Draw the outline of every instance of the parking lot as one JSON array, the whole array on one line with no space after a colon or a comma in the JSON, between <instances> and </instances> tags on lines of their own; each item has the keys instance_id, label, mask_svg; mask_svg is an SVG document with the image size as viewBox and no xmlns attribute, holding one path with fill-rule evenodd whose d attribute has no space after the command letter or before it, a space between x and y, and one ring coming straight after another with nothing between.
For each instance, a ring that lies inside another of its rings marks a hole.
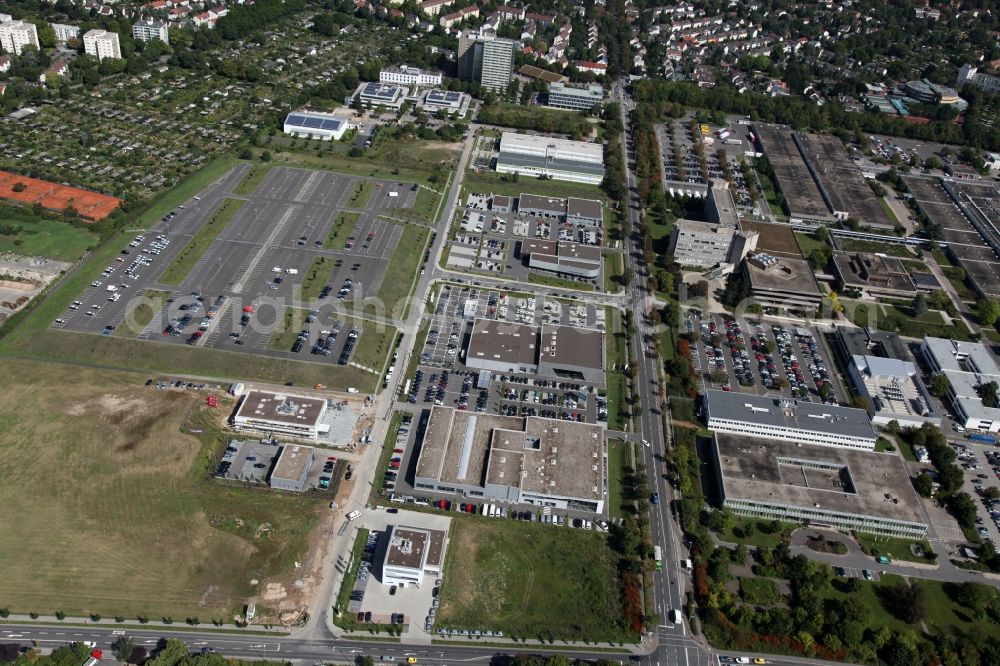
<instances>
[{"instance_id":1,"label":"parking lot","mask_svg":"<svg viewBox=\"0 0 1000 666\"><path fill-rule=\"evenodd\" d=\"M692 354L707 386L721 390L781 395L801 400L847 405L847 397L824 347L820 332L810 328L787 326L756 321L739 321L719 315L702 318L690 315L691 327L698 334L697 347Z\"/></svg>"},{"instance_id":2,"label":"parking lot","mask_svg":"<svg viewBox=\"0 0 1000 666\"><path fill-rule=\"evenodd\" d=\"M365 330L376 325L348 316L363 309L365 298L376 295L403 230L401 225L379 216L396 208L412 206L416 198L415 185L385 181L369 181L341 174L280 167L272 169L249 198L232 194L249 167L240 165L169 214L153 229L137 236L127 249L86 289L56 325L71 331L114 335L142 300L152 305L155 315L132 332L139 338L162 343L213 347L322 362L348 363L355 344L364 344ZM226 201L245 201L178 284L164 284L160 279L208 220ZM306 338L298 352L271 339L284 322L289 308L296 308L295 324L305 321ZM343 210L357 216L344 249L330 247L336 220ZM332 353L307 354L319 342ZM340 334L328 342L335 328Z\"/></svg>"},{"instance_id":3,"label":"parking lot","mask_svg":"<svg viewBox=\"0 0 1000 666\"><path fill-rule=\"evenodd\" d=\"M971 444L952 444L959 456L957 462L965 472L964 490L977 500L979 515L976 521L976 529L981 539L995 543L1000 543L1000 500L990 498L991 493L990 488L1000 489L1000 448Z\"/></svg>"}]
</instances>

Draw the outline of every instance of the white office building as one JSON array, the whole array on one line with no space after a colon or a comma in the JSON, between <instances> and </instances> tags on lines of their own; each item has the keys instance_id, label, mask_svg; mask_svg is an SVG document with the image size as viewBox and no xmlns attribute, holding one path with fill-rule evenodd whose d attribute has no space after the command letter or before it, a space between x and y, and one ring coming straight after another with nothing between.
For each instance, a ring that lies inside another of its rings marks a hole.
<instances>
[{"instance_id":1,"label":"white office building","mask_svg":"<svg viewBox=\"0 0 1000 666\"><path fill-rule=\"evenodd\" d=\"M1000 368L988 349L980 343L963 342L947 339L927 337L921 345L921 352L925 360L934 372L943 373L948 380L949 386L944 401L952 409L957 423L967 429L1000 432L1000 408L987 406L980 394L982 387L993 382L1000 384Z\"/></svg>"},{"instance_id":2,"label":"white office building","mask_svg":"<svg viewBox=\"0 0 1000 666\"><path fill-rule=\"evenodd\" d=\"M679 219L674 223L667 255L673 256L676 262L684 266L707 268L726 263L737 264L750 252L756 248L758 237L757 232L751 231L745 233L734 227L714 223Z\"/></svg>"},{"instance_id":3,"label":"white office building","mask_svg":"<svg viewBox=\"0 0 1000 666\"><path fill-rule=\"evenodd\" d=\"M166 44L169 44L168 22L163 20L149 18L137 22L133 25L132 30L133 37L147 43L155 39L159 39Z\"/></svg>"},{"instance_id":4,"label":"white office building","mask_svg":"<svg viewBox=\"0 0 1000 666\"><path fill-rule=\"evenodd\" d=\"M866 412L860 409L835 406L743 393L707 390L705 404L708 428L717 432L729 433L754 438L764 438L870 451L874 450L877 437Z\"/></svg>"},{"instance_id":5,"label":"white office building","mask_svg":"<svg viewBox=\"0 0 1000 666\"><path fill-rule=\"evenodd\" d=\"M595 184L600 184L604 177L603 148L601 144L508 132L502 134L500 146L500 155L497 160L496 169L499 173L515 173L530 177L547 176L557 180Z\"/></svg>"},{"instance_id":6,"label":"white office building","mask_svg":"<svg viewBox=\"0 0 1000 666\"><path fill-rule=\"evenodd\" d=\"M51 26L55 34L56 40L58 42L64 43L72 39L78 38L80 34L80 28L76 26L64 24L52 23Z\"/></svg>"},{"instance_id":7,"label":"white office building","mask_svg":"<svg viewBox=\"0 0 1000 666\"><path fill-rule=\"evenodd\" d=\"M23 48L29 46L40 48L35 24L22 21L9 20L0 24L0 44L5 52L17 55L21 55Z\"/></svg>"},{"instance_id":8,"label":"white office building","mask_svg":"<svg viewBox=\"0 0 1000 666\"><path fill-rule=\"evenodd\" d=\"M444 530L438 530L396 525L388 525L378 543L376 560L381 562L379 577L383 585L402 587L409 585L419 587L423 582L425 577L435 578L440 576L443 565L447 534Z\"/></svg>"},{"instance_id":9,"label":"white office building","mask_svg":"<svg viewBox=\"0 0 1000 666\"><path fill-rule=\"evenodd\" d=\"M855 389L871 406L870 414L873 425L885 426L895 419L901 427L919 427L926 423L940 426L940 419L933 415L930 408L931 403L914 364L910 361L867 355L854 355L847 371Z\"/></svg>"},{"instance_id":10,"label":"white office building","mask_svg":"<svg viewBox=\"0 0 1000 666\"><path fill-rule=\"evenodd\" d=\"M380 71L380 83L391 83L409 86L441 86L443 79L443 73L437 70L423 70L419 68L405 65L395 67L389 67L385 68Z\"/></svg>"},{"instance_id":11,"label":"white office building","mask_svg":"<svg viewBox=\"0 0 1000 666\"><path fill-rule=\"evenodd\" d=\"M551 82L549 86L547 102L547 106L562 109L580 111L591 111L596 106L602 103L604 98L604 90L600 84L576 85L560 82Z\"/></svg>"},{"instance_id":12,"label":"white office building","mask_svg":"<svg viewBox=\"0 0 1000 666\"><path fill-rule=\"evenodd\" d=\"M981 89L989 93L996 93L1000 92L1000 76L979 71L977 67L967 64L961 67L959 71L956 86L959 91L966 85L970 85Z\"/></svg>"},{"instance_id":13,"label":"white office building","mask_svg":"<svg viewBox=\"0 0 1000 666\"><path fill-rule=\"evenodd\" d=\"M85 52L101 61L105 59L121 59L119 37L117 33L107 31L98 29L93 29L84 34L83 40L84 44Z\"/></svg>"},{"instance_id":14,"label":"white office building","mask_svg":"<svg viewBox=\"0 0 1000 666\"><path fill-rule=\"evenodd\" d=\"M348 128L348 123L345 119L332 114L302 110L289 113L284 122L283 129L284 133L297 137L304 137L325 140L341 140Z\"/></svg>"},{"instance_id":15,"label":"white office building","mask_svg":"<svg viewBox=\"0 0 1000 666\"><path fill-rule=\"evenodd\" d=\"M328 407L327 400L314 398L252 390L245 396L233 418L234 429L255 431L274 436L280 435L298 438L315 440L329 433L329 425L322 422Z\"/></svg>"}]
</instances>

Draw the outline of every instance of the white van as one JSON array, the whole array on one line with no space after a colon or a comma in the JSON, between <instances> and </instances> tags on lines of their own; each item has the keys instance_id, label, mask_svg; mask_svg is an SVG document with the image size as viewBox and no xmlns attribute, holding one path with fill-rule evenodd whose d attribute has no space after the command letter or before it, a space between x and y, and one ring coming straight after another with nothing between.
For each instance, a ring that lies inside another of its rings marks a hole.
<instances>
[{"instance_id":1,"label":"white van","mask_svg":"<svg viewBox=\"0 0 1000 666\"><path fill-rule=\"evenodd\" d=\"M670 609L668 616L670 620L673 624L681 624L683 621L683 619L680 611L676 609Z\"/></svg>"},{"instance_id":2,"label":"white van","mask_svg":"<svg viewBox=\"0 0 1000 666\"><path fill-rule=\"evenodd\" d=\"M355 511L350 512L346 517L348 521L352 521L356 519L361 515L359 511L355 510Z\"/></svg>"},{"instance_id":3,"label":"white van","mask_svg":"<svg viewBox=\"0 0 1000 666\"><path fill-rule=\"evenodd\" d=\"M105 288L107 292L114 292L118 290L118 287L115 285L109 285Z\"/></svg>"},{"instance_id":4,"label":"white van","mask_svg":"<svg viewBox=\"0 0 1000 666\"><path fill-rule=\"evenodd\" d=\"M291 275L297 275L299 271L297 269L289 268L285 270L285 273Z\"/></svg>"}]
</instances>

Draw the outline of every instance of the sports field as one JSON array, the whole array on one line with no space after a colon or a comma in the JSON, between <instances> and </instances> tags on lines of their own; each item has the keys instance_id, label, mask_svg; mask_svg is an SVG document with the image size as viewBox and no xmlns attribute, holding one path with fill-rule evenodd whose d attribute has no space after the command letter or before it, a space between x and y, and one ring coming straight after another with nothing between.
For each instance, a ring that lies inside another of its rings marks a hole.
<instances>
[{"instance_id":1,"label":"sports field","mask_svg":"<svg viewBox=\"0 0 1000 666\"><path fill-rule=\"evenodd\" d=\"M203 407L204 395L142 388L147 376L45 363L6 360L4 382L0 383L0 454L4 461L0 498L0 601L13 612L120 615L133 620L138 615L183 619L197 616L202 622L232 617L256 590L249 581L276 582L291 590L295 561L304 559L309 531L317 524L324 503L304 497L247 490L210 481L204 473L220 443L215 425L232 406L224 399L218 411ZM182 428L204 430L197 436L182 432Z\"/></svg>"},{"instance_id":2,"label":"sports field","mask_svg":"<svg viewBox=\"0 0 1000 666\"><path fill-rule=\"evenodd\" d=\"M507 520L491 520L467 516L453 518L436 627L475 630L500 630L510 637L587 640L594 642L625 640L629 638L621 627L620 594L614 568L614 559L604 536L598 532Z\"/></svg>"}]
</instances>

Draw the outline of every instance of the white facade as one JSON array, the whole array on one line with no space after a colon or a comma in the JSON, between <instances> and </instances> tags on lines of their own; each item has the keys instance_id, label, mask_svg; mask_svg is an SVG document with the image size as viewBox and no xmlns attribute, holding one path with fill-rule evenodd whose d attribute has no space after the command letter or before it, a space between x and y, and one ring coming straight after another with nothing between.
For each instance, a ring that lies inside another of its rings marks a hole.
<instances>
[{"instance_id":1,"label":"white facade","mask_svg":"<svg viewBox=\"0 0 1000 666\"><path fill-rule=\"evenodd\" d=\"M323 140L341 140L350 125L346 120L331 114L309 111L294 111L289 113L284 122L283 131L287 134L298 137L305 137Z\"/></svg>"},{"instance_id":2,"label":"white facade","mask_svg":"<svg viewBox=\"0 0 1000 666\"><path fill-rule=\"evenodd\" d=\"M256 390L248 393L243 399L232 421L235 429L262 432L273 435L283 435L296 438L316 440L329 431L329 427L322 422L327 410L327 400L292 395L270 393Z\"/></svg>"},{"instance_id":3,"label":"white facade","mask_svg":"<svg viewBox=\"0 0 1000 666\"><path fill-rule=\"evenodd\" d=\"M56 40L64 43L70 40L79 37L80 33L80 28L77 26L62 24L52 23L51 26L55 34Z\"/></svg>"},{"instance_id":4,"label":"white facade","mask_svg":"<svg viewBox=\"0 0 1000 666\"><path fill-rule=\"evenodd\" d=\"M949 382L949 388L944 400L953 410L956 422L969 430L981 430L995 433L1000 432L1000 408L986 407L977 389L988 383L995 382L1000 386L1000 368L986 347L982 344L927 337L921 345L921 352L925 360L934 372L944 373Z\"/></svg>"},{"instance_id":5,"label":"white facade","mask_svg":"<svg viewBox=\"0 0 1000 666\"><path fill-rule=\"evenodd\" d=\"M6 21L0 25L0 44L5 52L17 55L21 55L23 48L27 46L33 46L37 49L40 48L38 39L36 25L22 21Z\"/></svg>"},{"instance_id":6,"label":"white facade","mask_svg":"<svg viewBox=\"0 0 1000 666\"><path fill-rule=\"evenodd\" d=\"M138 22L133 25L132 30L133 37L147 43L157 38L166 44L169 44L168 22L155 19L147 19Z\"/></svg>"},{"instance_id":7,"label":"white facade","mask_svg":"<svg viewBox=\"0 0 1000 666\"><path fill-rule=\"evenodd\" d=\"M83 40L86 53L96 58L100 61L107 58L112 59L121 59L119 37L117 33L107 31L98 29L93 29L84 34Z\"/></svg>"},{"instance_id":8,"label":"white facade","mask_svg":"<svg viewBox=\"0 0 1000 666\"><path fill-rule=\"evenodd\" d=\"M983 72L979 72L976 67L967 64L961 67L958 76L956 88L960 91L964 85L972 85L990 93L995 93L1000 92L1000 77Z\"/></svg>"},{"instance_id":9,"label":"white facade","mask_svg":"<svg viewBox=\"0 0 1000 666\"><path fill-rule=\"evenodd\" d=\"M508 132L504 132L501 138L500 153L497 163L496 170L501 173L517 173L529 176L547 176L554 179L595 184L599 184L604 178L603 148L601 144Z\"/></svg>"},{"instance_id":10,"label":"white facade","mask_svg":"<svg viewBox=\"0 0 1000 666\"><path fill-rule=\"evenodd\" d=\"M385 68L380 71L380 83L392 83L405 85L422 86L440 86L443 80L443 75L440 71L434 70L423 70L419 68L404 65L397 67L391 67Z\"/></svg>"}]
</instances>

